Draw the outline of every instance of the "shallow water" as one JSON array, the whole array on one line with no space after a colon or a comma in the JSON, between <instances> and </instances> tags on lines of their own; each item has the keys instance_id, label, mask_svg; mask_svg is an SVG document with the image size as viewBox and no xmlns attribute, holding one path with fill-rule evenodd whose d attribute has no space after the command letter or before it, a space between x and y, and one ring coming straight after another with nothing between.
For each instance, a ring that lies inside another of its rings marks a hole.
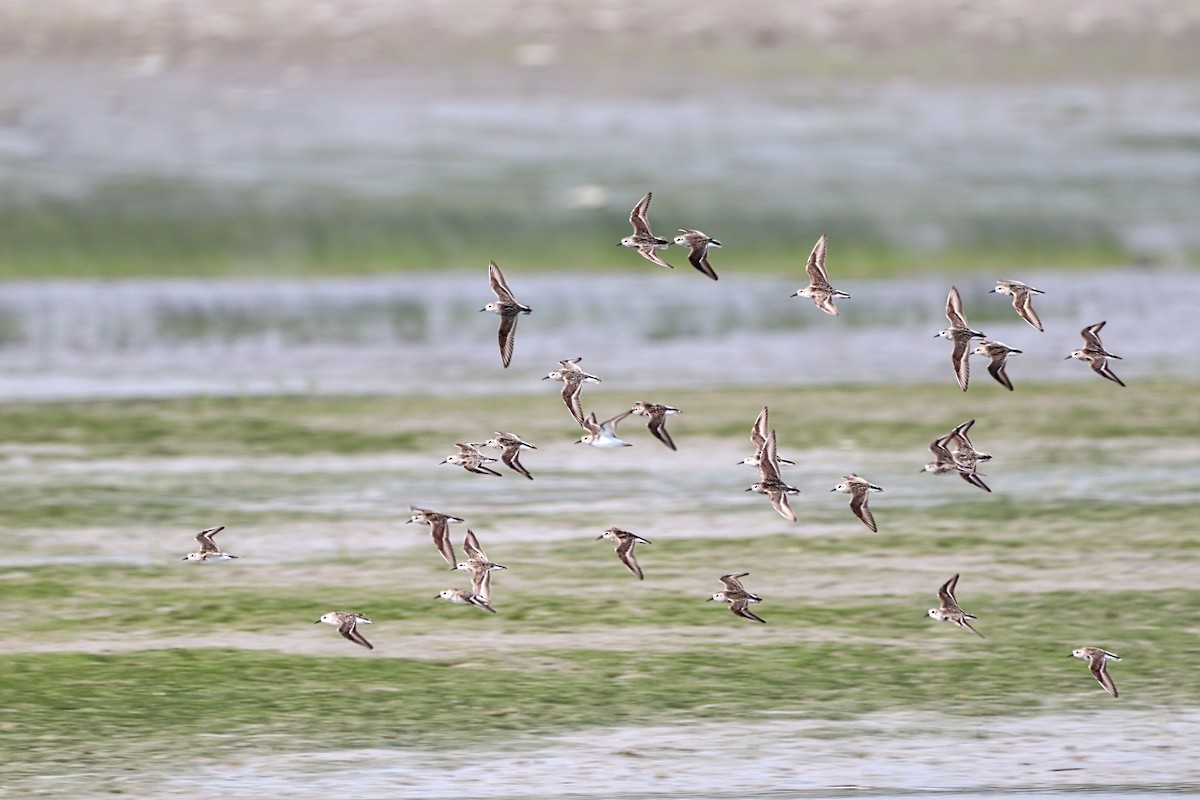
<instances>
[{"instance_id":1,"label":"shallow water","mask_svg":"<svg viewBox=\"0 0 1200 800\"><path fill-rule=\"evenodd\" d=\"M634 275L507 275L516 295L535 312L520 319L513 366L501 369L496 341L497 317L477 311L491 299L483 268L478 275L271 281L146 280L110 282L73 281L8 284L0 298L0 400L296 392L343 393L483 393L550 390L538 380L561 359L583 355L585 367L604 379L606 388L953 381L948 343L931 336L945 326L944 303L951 280L937 277L864 282L836 281L853 299L840 301L841 317L828 317L803 298L790 298L803 275L799 256L794 280L740 276L730 267L715 284L686 269ZM1025 352L1010 358L1009 373L1019 392L1025 381L1099 380L1085 364L1063 358L1081 344L1079 329L1104 318L1106 347L1124 357L1112 366L1125 381L1164 376L1193 377L1200 373L1200 330L1186 322L1200 304L1200 274L1130 270L1087 274L1019 274L1046 293L1035 301L1048 331L1041 334L1018 319L1007 298L986 293L993 283L980 278L956 278L972 325ZM973 357L975 382L991 383L983 357Z\"/></svg>"}]
</instances>

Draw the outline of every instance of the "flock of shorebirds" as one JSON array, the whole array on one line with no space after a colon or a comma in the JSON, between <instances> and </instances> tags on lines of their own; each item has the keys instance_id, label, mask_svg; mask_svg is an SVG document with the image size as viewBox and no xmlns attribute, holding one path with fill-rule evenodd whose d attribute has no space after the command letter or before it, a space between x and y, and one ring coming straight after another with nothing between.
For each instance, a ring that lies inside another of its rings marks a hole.
<instances>
[{"instance_id":1,"label":"flock of shorebirds","mask_svg":"<svg viewBox=\"0 0 1200 800\"><path fill-rule=\"evenodd\" d=\"M604 449L632 446L618 436L617 425L631 414L646 417L651 434L672 451L678 449L666 427L666 417L682 412L673 406L643 401L601 422L593 411L584 415L580 393L585 383L599 383L601 379L584 371L578 357L563 360L542 379L560 381L563 403L583 432L576 443ZM448 527L465 519L414 505L409 523L429 524L434 544L451 568L471 575L471 589L445 589L436 598L496 613L491 602L491 574L507 567L489 560L475 533L468 529L463 545L466 560L458 561ZM987 355L991 377L1011 392L1014 387L1006 372L1008 356L1023 352L1001 342L987 340L984 333L969 326L958 289L951 287L944 310L950 326L934 335L953 342L951 360L960 389L968 390L970 354ZM791 522L798 520L787 499L801 491L781 478L780 467L796 463L779 455L776 432L769 425L768 409L764 406L750 429L755 452L740 463L757 467L760 479L745 490L766 495L775 510ZM519 461L522 451L537 448L514 433L499 432L484 442L456 442L458 451L441 461L481 475L502 476L488 465L498 461L530 481L534 477ZM968 420L929 444L934 460L921 468L925 473L958 475L969 484L991 492L977 470L978 463L991 460L992 454L975 449L968 435L975 420ZM506 369L512 361L518 317L533 311L516 300L497 263L488 264L489 283L496 299L480 309L500 316L498 338L501 361ZM808 298L825 314L839 315L835 300L851 298L830 283L825 265L827 238L821 235L807 261L808 284L791 295ZM645 259L664 268L673 268L657 254L672 243L653 234L647 214L653 194L647 193L634 207L629 218L634 232L617 243L635 250ZM707 599L727 603L732 613L753 622L766 623L749 608L763 599L745 588L741 581L749 572L720 575L723 589ZM1097 374L1124 387L1107 362L1120 357L1105 350L1100 338L1103 320L1080 331L1085 345L1066 357L1087 361ZM883 488L851 472L829 491L850 494L850 510L872 532L879 530L867 498ZM952 623L981 637L970 621L978 619L960 608L955 596L958 573L938 588L939 607L928 610L930 619ZM698 230L683 228L673 243L689 249L689 263L714 282L719 279L709 260L709 249L722 243ZM1043 292L1016 280L999 281L991 293L1007 294L1020 317L1040 332L1045 329L1032 304L1033 295ZM651 542L630 531L611 526L596 538L614 541L618 560L640 580L645 574L634 556L634 546ZM334 625L343 637L368 649L374 649L358 628L373 621L360 613L331 610L315 622ZM1100 647L1080 647L1070 654L1088 662L1091 673L1108 693L1116 698L1118 692L1107 670L1108 661L1121 659ZM223 527L202 530L196 537L201 549L185 556L184 561L205 562L237 558L217 547L214 537ZM499 448L500 459L485 455L480 448Z\"/></svg>"}]
</instances>

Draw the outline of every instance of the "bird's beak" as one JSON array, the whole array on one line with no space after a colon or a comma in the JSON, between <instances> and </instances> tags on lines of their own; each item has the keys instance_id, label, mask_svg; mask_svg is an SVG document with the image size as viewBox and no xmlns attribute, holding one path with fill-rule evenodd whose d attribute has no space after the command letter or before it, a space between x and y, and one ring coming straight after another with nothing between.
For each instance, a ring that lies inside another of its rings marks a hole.
<instances>
[{"instance_id":1,"label":"bird's beak","mask_svg":"<svg viewBox=\"0 0 1200 800\"><path fill-rule=\"evenodd\" d=\"M603 534L600 536L596 537L596 540L599 540L604 538Z\"/></svg>"},{"instance_id":2,"label":"bird's beak","mask_svg":"<svg viewBox=\"0 0 1200 800\"><path fill-rule=\"evenodd\" d=\"M988 293L995 293L999 290L995 288L994 287L991 291L990 289Z\"/></svg>"},{"instance_id":3,"label":"bird's beak","mask_svg":"<svg viewBox=\"0 0 1200 800\"><path fill-rule=\"evenodd\" d=\"M710 596L711 597L707 598L706 602L709 601L713 601L711 600L715 599Z\"/></svg>"},{"instance_id":4,"label":"bird's beak","mask_svg":"<svg viewBox=\"0 0 1200 800\"><path fill-rule=\"evenodd\" d=\"M799 296L799 291L793 293L788 297L794 297Z\"/></svg>"},{"instance_id":5,"label":"bird's beak","mask_svg":"<svg viewBox=\"0 0 1200 800\"><path fill-rule=\"evenodd\" d=\"M831 492L835 492L837 491L836 487L829 490Z\"/></svg>"},{"instance_id":6,"label":"bird's beak","mask_svg":"<svg viewBox=\"0 0 1200 800\"><path fill-rule=\"evenodd\" d=\"M551 376L547 375L543 377L542 380L550 379L550 377Z\"/></svg>"},{"instance_id":7,"label":"bird's beak","mask_svg":"<svg viewBox=\"0 0 1200 800\"><path fill-rule=\"evenodd\" d=\"M315 623L312 624L318 624L322 621L319 619L313 622Z\"/></svg>"},{"instance_id":8,"label":"bird's beak","mask_svg":"<svg viewBox=\"0 0 1200 800\"><path fill-rule=\"evenodd\" d=\"M486 311L487 310L486 307L484 308L479 309L480 312Z\"/></svg>"},{"instance_id":9,"label":"bird's beak","mask_svg":"<svg viewBox=\"0 0 1200 800\"><path fill-rule=\"evenodd\" d=\"M188 560L188 557L184 556L181 560L186 561Z\"/></svg>"},{"instance_id":10,"label":"bird's beak","mask_svg":"<svg viewBox=\"0 0 1200 800\"><path fill-rule=\"evenodd\" d=\"M443 464L448 463L448 459L444 459L443 461L439 462L439 464Z\"/></svg>"},{"instance_id":11,"label":"bird's beak","mask_svg":"<svg viewBox=\"0 0 1200 800\"><path fill-rule=\"evenodd\" d=\"M941 334L940 332L936 333L935 333L932 338L939 338Z\"/></svg>"},{"instance_id":12,"label":"bird's beak","mask_svg":"<svg viewBox=\"0 0 1200 800\"><path fill-rule=\"evenodd\" d=\"M1073 357L1069 355L1065 358L1065 360L1069 360Z\"/></svg>"},{"instance_id":13,"label":"bird's beak","mask_svg":"<svg viewBox=\"0 0 1200 800\"><path fill-rule=\"evenodd\" d=\"M619 240L616 244L616 246L622 246L622 244Z\"/></svg>"}]
</instances>

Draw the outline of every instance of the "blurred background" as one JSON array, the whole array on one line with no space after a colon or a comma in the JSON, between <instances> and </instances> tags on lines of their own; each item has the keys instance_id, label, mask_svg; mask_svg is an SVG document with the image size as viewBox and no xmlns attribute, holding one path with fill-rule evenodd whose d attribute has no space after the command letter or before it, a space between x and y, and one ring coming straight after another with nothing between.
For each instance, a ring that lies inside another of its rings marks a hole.
<instances>
[{"instance_id":1,"label":"blurred background","mask_svg":"<svg viewBox=\"0 0 1200 800\"><path fill-rule=\"evenodd\" d=\"M736 355L776 334L821 323L792 299L813 241L828 233L833 282L854 295L842 371L807 370L802 381L937 379L945 364L900 369L899 351L866 361L897 330L939 330L948 274L969 294L1005 277L1052 285L1068 333L1038 368L1055 377L1083 377L1058 357L1083 325L1125 310L1136 369L1195 372L1196 362L1170 353L1171 313L1195 306L1200 207L1200 6L1172 0L956 2L945 0L749 0L735 5L680 2L335 2L300 0L61 0L39 4L0 0L0 278L0 396L32 398L246 391L438 391L407 376L434 368L450 379L478 373L492 354L460 355L495 324L476 312L490 297L482 278L488 260L500 262L519 296L555 336L521 335L517 365L554 365L566 340L582 342L598 369L607 343L646 350L629 381L755 382ZM614 243L628 232L628 210L652 189L651 219L660 234L697 227L726 243L713 257L721 288L700 281L677 248L670 251L682 268L667 274ZM1001 299L983 306L968 299L970 318L1018 341L1024 334ZM683 365L698 336L716 357L664 374L661 364ZM1129 280L1158 273L1153 291L1129 293ZM508 374L488 377L479 392L515 387Z\"/></svg>"},{"instance_id":2,"label":"blurred background","mask_svg":"<svg viewBox=\"0 0 1200 800\"><path fill-rule=\"evenodd\" d=\"M738 270L795 271L821 231L830 235L840 275L863 276L1014 263L1035 267L1193 264L1200 244L1200 6L1177 0L1015 0L984 4L946 0L751 0L730 4L661 0L372 2L341 0L58 0L42 3L2 0L0 9L0 274L9 277L171 275L300 275L482 268L490 257L526 269L645 268L610 245L625 233L627 209L649 189L657 194L650 218L663 230L696 226L725 240L729 265Z\"/></svg>"}]
</instances>

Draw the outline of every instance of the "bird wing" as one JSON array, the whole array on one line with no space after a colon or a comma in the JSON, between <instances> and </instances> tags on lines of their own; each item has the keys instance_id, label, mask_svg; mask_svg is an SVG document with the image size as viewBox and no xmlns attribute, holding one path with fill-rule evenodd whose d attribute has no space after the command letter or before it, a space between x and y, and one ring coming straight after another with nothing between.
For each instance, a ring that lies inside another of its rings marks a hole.
<instances>
[{"instance_id":1,"label":"bird wing","mask_svg":"<svg viewBox=\"0 0 1200 800\"><path fill-rule=\"evenodd\" d=\"M668 269L673 269L673 266L661 259L657 254L655 244L651 241L647 241L637 246L637 252L651 262Z\"/></svg>"},{"instance_id":2,"label":"bird wing","mask_svg":"<svg viewBox=\"0 0 1200 800\"><path fill-rule=\"evenodd\" d=\"M586 425L582 409L580 395L582 384L581 374L568 378L573 373L564 373L564 385L562 391L562 397L569 411L580 425L590 430L590 426ZM593 413L591 421L595 422Z\"/></svg>"},{"instance_id":3,"label":"bird wing","mask_svg":"<svg viewBox=\"0 0 1200 800\"><path fill-rule=\"evenodd\" d=\"M338 628L339 633L347 639L368 649L373 650L373 646L365 639L361 633L357 631L357 619L352 616L343 619Z\"/></svg>"},{"instance_id":4,"label":"bird wing","mask_svg":"<svg viewBox=\"0 0 1200 800\"><path fill-rule=\"evenodd\" d=\"M819 286L828 285L828 280L825 265L825 260L827 237L823 234L815 244L806 264L806 270L811 284Z\"/></svg>"},{"instance_id":5,"label":"bird wing","mask_svg":"<svg viewBox=\"0 0 1200 800\"><path fill-rule=\"evenodd\" d=\"M501 271L496 262L492 261L489 264L489 279L492 290L500 301L516 304L516 300L508 286Z\"/></svg>"},{"instance_id":6,"label":"bird wing","mask_svg":"<svg viewBox=\"0 0 1200 800\"><path fill-rule=\"evenodd\" d=\"M630 220L635 236L653 237L648 220L648 207L652 198L652 192L648 192L633 208L630 215Z\"/></svg>"},{"instance_id":7,"label":"bird wing","mask_svg":"<svg viewBox=\"0 0 1200 800\"><path fill-rule=\"evenodd\" d=\"M1100 651L1092 654L1089 659L1089 668L1094 676L1105 690L1114 698L1119 696L1113 680L1107 670L1106 656L1104 652Z\"/></svg>"},{"instance_id":8,"label":"bird wing","mask_svg":"<svg viewBox=\"0 0 1200 800\"><path fill-rule=\"evenodd\" d=\"M873 532L877 532L877 526L872 512L868 504L869 484L852 483L852 495L850 501L850 507L854 514Z\"/></svg>"},{"instance_id":9,"label":"bird wing","mask_svg":"<svg viewBox=\"0 0 1200 800\"><path fill-rule=\"evenodd\" d=\"M634 556L633 549L638 540L632 537L623 537L618 539L616 550L617 555L624 565L634 574L640 579L644 579L643 571Z\"/></svg>"},{"instance_id":10,"label":"bird wing","mask_svg":"<svg viewBox=\"0 0 1200 800\"><path fill-rule=\"evenodd\" d=\"M518 314L506 314L500 314L500 321L498 331L498 342L503 365L506 369L511 361L514 349Z\"/></svg>"},{"instance_id":11,"label":"bird wing","mask_svg":"<svg viewBox=\"0 0 1200 800\"><path fill-rule=\"evenodd\" d=\"M749 601L745 598L741 598L733 601L730 606L731 612L746 619L765 624L765 620L759 617L749 609Z\"/></svg>"},{"instance_id":12,"label":"bird wing","mask_svg":"<svg viewBox=\"0 0 1200 800\"><path fill-rule=\"evenodd\" d=\"M1027 286L1018 290L1013 298L1013 305L1017 312L1025 321L1038 330L1044 332L1044 328L1042 323L1032 304L1032 293Z\"/></svg>"},{"instance_id":13,"label":"bird wing","mask_svg":"<svg viewBox=\"0 0 1200 800\"><path fill-rule=\"evenodd\" d=\"M1101 330L1105 325L1107 321L1102 321L1089 326L1081 330L1081 335L1085 343L1085 349L1094 349L1103 352L1104 350L1099 334Z\"/></svg>"},{"instance_id":14,"label":"bird wing","mask_svg":"<svg viewBox=\"0 0 1200 800\"><path fill-rule=\"evenodd\" d=\"M1013 391L1013 386L1006 372L1007 353L1003 352L993 352L990 362L987 368L989 372L996 381L1010 391Z\"/></svg>"},{"instance_id":15,"label":"bird wing","mask_svg":"<svg viewBox=\"0 0 1200 800\"><path fill-rule=\"evenodd\" d=\"M946 311L946 316L952 328L969 328L963 311L961 297L956 287L952 286L947 298Z\"/></svg>"},{"instance_id":16,"label":"bird wing","mask_svg":"<svg viewBox=\"0 0 1200 800\"><path fill-rule=\"evenodd\" d=\"M521 443L520 442L506 446L502 452L501 459L506 465L528 479L533 480L532 475L519 463L519 455L521 447Z\"/></svg>"},{"instance_id":17,"label":"bird wing","mask_svg":"<svg viewBox=\"0 0 1200 800\"><path fill-rule=\"evenodd\" d=\"M967 391L970 371L969 360L969 337L955 335L953 342L952 362L958 384L963 391Z\"/></svg>"},{"instance_id":18,"label":"bird wing","mask_svg":"<svg viewBox=\"0 0 1200 800\"><path fill-rule=\"evenodd\" d=\"M660 412L652 413L648 423L648 428L653 435L665 445L674 451L677 449L669 433L665 427L665 410Z\"/></svg>"}]
</instances>

